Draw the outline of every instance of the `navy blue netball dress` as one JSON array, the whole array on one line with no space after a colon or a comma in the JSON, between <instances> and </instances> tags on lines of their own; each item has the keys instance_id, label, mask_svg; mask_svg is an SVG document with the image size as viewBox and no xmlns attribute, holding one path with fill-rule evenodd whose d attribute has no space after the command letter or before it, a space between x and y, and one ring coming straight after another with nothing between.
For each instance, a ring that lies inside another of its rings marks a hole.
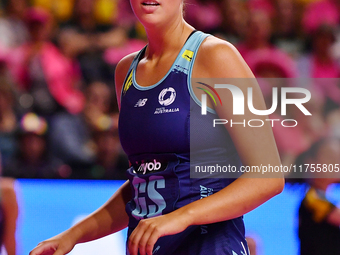
<instances>
[{"instance_id":1,"label":"navy blue netball dress","mask_svg":"<svg viewBox=\"0 0 340 255\"><path fill-rule=\"evenodd\" d=\"M195 201L210 195L222 189L231 183L235 179L221 178L190 178L190 146L194 145L203 162L214 159L212 163L220 162L226 164L231 161L235 164L242 165L239 157L228 133L224 127L212 127L212 119L217 115L210 109L205 124L190 127L193 121L202 119L200 104L191 88L191 74L197 52L202 42L208 35L196 30L188 39L167 74L156 84L147 87L143 87L137 84L135 76L138 63L145 53L145 47L134 59L127 74L121 94L121 106L119 124L119 133L122 146L128 156L131 166L127 172L134 198L126 205L126 210L130 218L128 235L130 235L140 220L166 214ZM154 248L153 254L160 255L170 254L183 255L249 255L245 234L243 217L230 220L201 226L192 226L183 232L175 235L162 237L158 240ZM213 128L212 132L206 131Z\"/></svg>"}]
</instances>

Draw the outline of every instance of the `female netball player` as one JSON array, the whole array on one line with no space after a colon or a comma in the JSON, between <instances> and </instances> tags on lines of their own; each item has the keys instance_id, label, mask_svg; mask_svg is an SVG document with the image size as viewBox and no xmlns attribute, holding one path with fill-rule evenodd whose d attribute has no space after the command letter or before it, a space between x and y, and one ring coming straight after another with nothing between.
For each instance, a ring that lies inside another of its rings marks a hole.
<instances>
[{"instance_id":1,"label":"female netball player","mask_svg":"<svg viewBox=\"0 0 340 255\"><path fill-rule=\"evenodd\" d=\"M198 91L191 84L191 78L253 78L253 74L233 46L224 41L197 31L183 20L183 0L131 0L130 2L136 16L144 26L148 37L148 44L142 51L128 56L121 60L116 69L116 84L119 97L120 113L119 132L122 145L128 156L132 167L127 171L129 179L112 197L108 202L84 220L62 233L41 243L29 255L41 255L46 254L63 255L67 253L78 243L90 241L118 231L128 226L127 253L133 255L142 254L215 254L222 255L249 254L244 236L244 228L242 216L282 191L284 183L282 178L240 178L233 180L226 178L212 178L190 179L190 140L200 148L197 152L202 160L209 159L207 155L212 156L212 163L229 161L239 166L241 161L243 165L254 166L267 165L278 166L280 162L269 122L257 129L241 125L229 126L213 129L212 124L193 127L189 120L202 118ZM247 110L244 115L233 115L231 94L220 92L221 100L225 105L208 103L208 118L231 119L236 122L255 118ZM253 101L256 109L265 109L262 94L254 81L239 86L245 96L248 85L253 87ZM189 129L193 134L197 139L189 139ZM204 126L211 131L208 138ZM262 115L255 119L266 119Z\"/></svg>"}]
</instances>

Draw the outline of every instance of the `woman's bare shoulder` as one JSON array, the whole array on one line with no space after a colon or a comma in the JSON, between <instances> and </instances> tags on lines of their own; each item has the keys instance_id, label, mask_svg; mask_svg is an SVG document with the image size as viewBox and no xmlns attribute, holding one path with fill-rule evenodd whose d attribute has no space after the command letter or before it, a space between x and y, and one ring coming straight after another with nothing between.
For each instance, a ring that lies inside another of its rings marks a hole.
<instances>
[{"instance_id":1,"label":"woman's bare shoulder","mask_svg":"<svg viewBox=\"0 0 340 255\"><path fill-rule=\"evenodd\" d=\"M115 72L115 85L117 98L119 105L120 103L120 96L124 81L128 71L134 58L137 56L138 52L134 52L126 56L120 60L116 67Z\"/></svg>"},{"instance_id":2,"label":"woman's bare shoulder","mask_svg":"<svg viewBox=\"0 0 340 255\"><path fill-rule=\"evenodd\" d=\"M133 60L136 56L138 53L137 51L126 56L119 61L117 65L115 70L115 74L116 82L118 77L118 82L121 81L123 81L118 84L122 85L121 83L123 82Z\"/></svg>"},{"instance_id":3,"label":"woman's bare shoulder","mask_svg":"<svg viewBox=\"0 0 340 255\"><path fill-rule=\"evenodd\" d=\"M200 74L210 78L245 78L254 77L248 66L234 45L222 39L218 38L214 36L208 36L203 42L198 52L196 66L198 66L199 72Z\"/></svg>"}]
</instances>

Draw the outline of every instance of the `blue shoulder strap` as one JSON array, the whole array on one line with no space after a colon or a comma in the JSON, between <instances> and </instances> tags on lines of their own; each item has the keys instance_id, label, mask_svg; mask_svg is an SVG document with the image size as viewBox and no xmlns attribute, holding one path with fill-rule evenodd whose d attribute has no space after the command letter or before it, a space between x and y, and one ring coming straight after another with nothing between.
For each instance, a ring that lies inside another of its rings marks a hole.
<instances>
[{"instance_id":1,"label":"blue shoulder strap","mask_svg":"<svg viewBox=\"0 0 340 255\"><path fill-rule=\"evenodd\" d=\"M182 72L183 70L188 74L189 69L192 68L198 50L200 46L203 41L209 34L206 34L200 31L194 31L190 36L182 48L177 58L176 59L172 68L181 70ZM131 65L128 74L133 69L135 69L141 57L145 52L147 46L145 46L135 57Z\"/></svg>"},{"instance_id":2,"label":"blue shoulder strap","mask_svg":"<svg viewBox=\"0 0 340 255\"><path fill-rule=\"evenodd\" d=\"M204 33L200 31L194 31L188 39L182 48L180 52L170 70L171 71L175 71L182 72L186 74L191 77L191 73L194 62L199 48L204 39L210 35ZM133 83L133 72L136 68L141 57L145 52L147 46L145 46L135 57L130 66L129 70L125 79L124 84L122 91L122 94L126 92Z\"/></svg>"},{"instance_id":3,"label":"blue shoulder strap","mask_svg":"<svg viewBox=\"0 0 340 255\"><path fill-rule=\"evenodd\" d=\"M193 66L198 50L200 46L203 41L209 34L206 34L200 31L195 31L188 39L185 44L181 50L179 54L179 57L176 59L175 64L173 68L183 72L189 75L191 75L191 70Z\"/></svg>"}]
</instances>

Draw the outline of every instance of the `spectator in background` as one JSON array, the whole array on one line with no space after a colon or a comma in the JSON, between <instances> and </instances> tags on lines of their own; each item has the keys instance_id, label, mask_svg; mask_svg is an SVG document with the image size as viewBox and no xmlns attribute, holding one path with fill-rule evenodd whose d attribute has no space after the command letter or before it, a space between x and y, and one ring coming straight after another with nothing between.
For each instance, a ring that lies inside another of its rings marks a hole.
<instances>
[{"instance_id":1,"label":"spectator in background","mask_svg":"<svg viewBox=\"0 0 340 255\"><path fill-rule=\"evenodd\" d=\"M272 34L272 23L270 14L267 10L263 8L251 10L250 9L248 17L248 24L247 29L245 35L245 40L237 45L236 46L240 53L244 58L247 58L247 54L255 50L262 49L269 49L274 47L270 41Z\"/></svg>"},{"instance_id":2,"label":"spectator in background","mask_svg":"<svg viewBox=\"0 0 340 255\"><path fill-rule=\"evenodd\" d=\"M301 77L316 78L336 78L340 76L339 67L335 61L332 55L331 47L335 41L335 28L327 24L321 24L318 26L309 33L310 39L310 51L306 55L302 57L298 60L298 64Z\"/></svg>"},{"instance_id":3,"label":"spectator in background","mask_svg":"<svg viewBox=\"0 0 340 255\"><path fill-rule=\"evenodd\" d=\"M191 10L185 13L185 17L189 24L190 24L198 30L204 31L208 33L214 33L220 31L220 27L222 23L222 18L221 13L219 9L221 1L213 0L189 0L184 2L189 8Z\"/></svg>"},{"instance_id":4,"label":"spectator in background","mask_svg":"<svg viewBox=\"0 0 340 255\"><path fill-rule=\"evenodd\" d=\"M303 41L301 37L301 27L300 23L301 15L301 11L298 7L296 1L292 0L276 0L274 2L275 14L273 18L273 43L281 49L285 51L295 58L298 57L303 47Z\"/></svg>"},{"instance_id":5,"label":"spectator in background","mask_svg":"<svg viewBox=\"0 0 340 255\"><path fill-rule=\"evenodd\" d=\"M126 32L123 28L115 27L112 25L114 21L112 20L111 24L101 24L97 22L94 11L96 2L93 0L75 0L74 11L72 20L68 23L63 25L58 38L58 42L63 52L70 58L75 58L79 61L82 75L87 85L98 80L103 80L107 82L113 82L113 72L103 59L103 51L108 48L120 46L124 44L127 36Z\"/></svg>"},{"instance_id":6,"label":"spectator in background","mask_svg":"<svg viewBox=\"0 0 340 255\"><path fill-rule=\"evenodd\" d=\"M225 38L232 43L236 44L240 41L244 39L247 29L247 19L245 18L248 14L247 6L246 6L245 2L238 0L226 0L222 1L218 1L219 6L219 10L221 14L222 20L219 31L215 34L221 37Z\"/></svg>"},{"instance_id":7,"label":"spectator in background","mask_svg":"<svg viewBox=\"0 0 340 255\"><path fill-rule=\"evenodd\" d=\"M329 78L327 79L313 79L312 85L325 99L325 107L324 111L326 115L333 110L340 107L340 89L337 82L337 79L328 79L331 78L340 78L340 69L338 64L332 54L331 48L335 40L335 28L326 24L322 24L311 31L311 52L310 52L303 56L298 61L298 66L301 77L310 78Z\"/></svg>"},{"instance_id":8,"label":"spectator in background","mask_svg":"<svg viewBox=\"0 0 340 255\"><path fill-rule=\"evenodd\" d=\"M282 51L278 49L274 48L265 48L249 51L245 59L254 74L256 78L296 78L298 75L297 67L293 59L289 55ZM271 87L270 90L271 93Z\"/></svg>"},{"instance_id":9,"label":"spectator in background","mask_svg":"<svg viewBox=\"0 0 340 255\"><path fill-rule=\"evenodd\" d=\"M340 69L338 64L336 61L333 48L336 38L336 28L339 24L340 18L339 4L335 1L331 0L323 0L321 1L315 2L307 6L303 14L302 24L305 32L309 37L307 48L308 52L298 60L298 66L301 77L314 78L329 78L327 79L314 79L313 82L314 89L318 91L325 99L324 113L327 115L334 110L339 109L340 105L340 89L337 83L337 79L328 79L331 78L339 78L340 74Z\"/></svg>"},{"instance_id":10,"label":"spectator in background","mask_svg":"<svg viewBox=\"0 0 340 255\"><path fill-rule=\"evenodd\" d=\"M318 0L320 1L315 1L306 6L303 11L301 23L303 29L305 34L309 35L311 34L320 27L320 25L326 24L332 27L336 27L340 21L340 6L337 0Z\"/></svg>"},{"instance_id":11,"label":"spectator in background","mask_svg":"<svg viewBox=\"0 0 340 255\"><path fill-rule=\"evenodd\" d=\"M119 11L117 14L117 21L118 25L129 31L131 28L135 26L138 21L133 12L129 1L123 0L117 0L118 2L118 7Z\"/></svg>"},{"instance_id":12,"label":"spectator in background","mask_svg":"<svg viewBox=\"0 0 340 255\"><path fill-rule=\"evenodd\" d=\"M340 254L340 209L330 202L326 196L326 191L331 184L340 182L339 174L327 171L323 172L311 172L311 164L315 164L315 168L319 164L327 166L327 170L339 164L340 160L340 140L332 138L324 138L315 143L305 152L300 155L295 163L298 166L303 166L302 172L304 173L301 179L289 179L293 182L308 183L310 187L299 207L299 225L300 255L335 255ZM305 169L308 163L309 169Z\"/></svg>"},{"instance_id":13,"label":"spectator in background","mask_svg":"<svg viewBox=\"0 0 340 255\"><path fill-rule=\"evenodd\" d=\"M52 44L50 39L51 17L45 10L37 8L29 8L26 13L26 21L30 32L31 40L11 53L11 57L10 66L13 74L22 92L27 93L27 96L30 97L31 107L27 106L28 110L32 110L41 115L46 116L50 116L56 112L65 108L68 112L77 113L81 111L83 106L83 94L75 88L79 77L72 61L63 56L59 50Z\"/></svg>"},{"instance_id":14,"label":"spectator in background","mask_svg":"<svg viewBox=\"0 0 340 255\"><path fill-rule=\"evenodd\" d=\"M64 169L62 162L52 157L49 153L46 137L47 127L47 121L33 113L27 113L21 120L19 129L17 134L18 144L18 153L4 166L4 176L7 176L17 178L58 178L62 177Z\"/></svg>"},{"instance_id":15,"label":"spectator in background","mask_svg":"<svg viewBox=\"0 0 340 255\"><path fill-rule=\"evenodd\" d=\"M86 178L86 169L89 169L95 162L95 147L91 135L94 130L101 129L103 125L106 127L107 119L110 123L112 110L111 108L112 92L106 83L99 82L94 82L85 89L86 100L85 107L81 114L73 115L65 112L57 114L52 118L50 132L49 131L52 152L72 167L75 171L72 177L77 178Z\"/></svg>"},{"instance_id":16,"label":"spectator in background","mask_svg":"<svg viewBox=\"0 0 340 255\"><path fill-rule=\"evenodd\" d=\"M323 110L324 100L315 90L309 89L312 95L310 100L306 103L304 105L312 115L306 115L294 105L287 105L287 118L295 119L299 124L293 128L285 128L279 125L274 130L274 134L280 149L281 157L286 160L286 165L293 163L298 155L309 148L313 143L330 134L328 123L324 119ZM291 98L301 98L301 95L292 93Z\"/></svg>"},{"instance_id":17,"label":"spectator in background","mask_svg":"<svg viewBox=\"0 0 340 255\"><path fill-rule=\"evenodd\" d=\"M14 95L13 90L6 76L2 74L0 77L0 152L3 157L3 163L6 163L9 158L13 156L16 150L16 144L15 133L17 126L17 116L15 110L15 99ZM4 63L1 61L0 65L3 67Z\"/></svg>"},{"instance_id":18,"label":"spectator in background","mask_svg":"<svg viewBox=\"0 0 340 255\"><path fill-rule=\"evenodd\" d=\"M117 6L118 10L116 22L115 22L119 27L123 28L127 32L129 39L133 39L142 40L145 46L147 37L145 29L136 17L133 12L129 1L123 0L117 0ZM126 43L123 43L125 44L124 45L120 45L124 47Z\"/></svg>"},{"instance_id":19,"label":"spectator in background","mask_svg":"<svg viewBox=\"0 0 340 255\"><path fill-rule=\"evenodd\" d=\"M340 89L337 82L337 79L328 79L331 78L340 78L340 69L338 64L332 54L331 47L335 40L334 27L322 24L314 30L312 31L311 38L311 52L302 57L298 61L298 65L301 77L310 78L328 78L326 79L312 79L312 85L315 90L323 96L325 100L324 113L326 115L333 110L340 107Z\"/></svg>"},{"instance_id":20,"label":"spectator in background","mask_svg":"<svg viewBox=\"0 0 340 255\"><path fill-rule=\"evenodd\" d=\"M115 99L113 98L112 91L108 85L102 82L94 82L88 86L85 91L86 103L83 111L86 121L91 129L91 130L95 130L100 125L100 121L103 116L107 116L112 110L112 100L117 104ZM118 110L117 108L113 109L117 112Z\"/></svg>"},{"instance_id":21,"label":"spectator in background","mask_svg":"<svg viewBox=\"0 0 340 255\"><path fill-rule=\"evenodd\" d=\"M329 113L327 115L325 118L326 119L326 123L329 125L330 129L330 134L334 136L335 137L340 138L340 108L333 110Z\"/></svg>"},{"instance_id":22,"label":"spectator in background","mask_svg":"<svg viewBox=\"0 0 340 255\"><path fill-rule=\"evenodd\" d=\"M31 6L42 8L51 13L52 13L57 22L64 22L68 20L72 14L72 10L74 2L74 0L60 0L56 1L50 0L29 0Z\"/></svg>"},{"instance_id":23,"label":"spectator in background","mask_svg":"<svg viewBox=\"0 0 340 255\"><path fill-rule=\"evenodd\" d=\"M5 2L4 10L5 14L0 20L0 49L4 50L18 47L22 45L28 41L29 35L27 27L24 20L25 16L25 11L27 7L27 0L9 0Z\"/></svg>"},{"instance_id":24,"label":"spectator in background","mask_svg":"<svg viewBox=\"0 0 340 255\"><path fill-rule=\"evenodd\" d=\"M91 131L82 113L75 115L65 112L60 112L53 116L50 123L49 138L52 153L72 168L72 174L69 178L85 178L85 170L89 168L93 164L95 157L93 143L91 139Z\"/></svg>"},{"instance_id":25,"label":"spectator in background","mask_svg":"<svg viewBox=\"0 0 340 255\"><path fill-rule=\"evenodd\" d=\"M256 50L248 54L246 60L249 66L257 78L264 95L265 101L268 109L270 109L273 103L273 87L277 88L278 105L277 109L269 118L282 121L284 119L294 119L299 123L295 128L284 127L278 122L273 126L273 130L277 146L280 154L283 165L289 165L294 162L297 156L304 151L314 142L326 134L328 128L325 122L322 111L324 100L317 92L310 89L312 96L310 101L303 105L311 112L312 116L306 116L294 105L287 105L287 114L284 118L281 114L281 87L297 86L297 80L293 79L297 77L298 73L295 63L288 55L281 51L273 48L269 49ZM298 95L289 93L290 98ZM278 78L285 78L283 79L276 79Z\"/></svg>"},{"instance_id":26,"label":"spectator in background","mask_svg":"<svg viewBox=\"0 0 340 255\"><path fill-rule=\"evenodd\" d=\"M96 81L92 83L87 87L85 91L86 99L86 104L83 111L85 117L87 122L92 130L96 130L98 127L102 128L100 120L102 116L108 116L115 119L116 115L115 115L118 111L118 106L115 98L113 97L115 92L105 83Z\"/></svg>"},{"instance_id":27,"label":"spectator in background","mask_svg":"<svg viewBox=\"0 0 340 255\"><path fill-rule=\"evenodd\" d=\"M127 179L126 172L129 166L127 156L122 151L118 135L118 115L113 118L106 116L107 120L106 119L107 124L105 125L104 123L93 132L93 139L95 144L96 158L96 162L90 170L89 177L96 179L112 179L125 180Z\"/></svg>"}]
</instances>

